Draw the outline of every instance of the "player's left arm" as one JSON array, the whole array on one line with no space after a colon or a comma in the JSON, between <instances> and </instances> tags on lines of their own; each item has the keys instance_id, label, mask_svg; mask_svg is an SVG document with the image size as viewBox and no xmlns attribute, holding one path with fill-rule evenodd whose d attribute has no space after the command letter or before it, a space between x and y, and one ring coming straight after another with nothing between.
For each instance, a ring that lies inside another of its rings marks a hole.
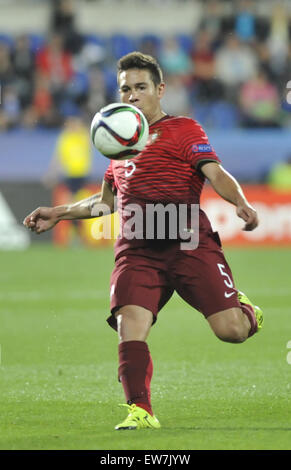
<instances>
[{"instance_id":1,"label":"player's left arm","mask_svg":"<svg viewBox=\"0 0 291 470\"><path fill-rule=\"evenodd\" d=\"M235 178L229 173L219 164L215 162L208 162L201 167L201 171L207 178L216 192L224 199L236 206L236 214L246 222L243 230L250 231L256 228L259 222L256 210L250 205L245 196L241 187Z\"/></svg>"}]
</instances>

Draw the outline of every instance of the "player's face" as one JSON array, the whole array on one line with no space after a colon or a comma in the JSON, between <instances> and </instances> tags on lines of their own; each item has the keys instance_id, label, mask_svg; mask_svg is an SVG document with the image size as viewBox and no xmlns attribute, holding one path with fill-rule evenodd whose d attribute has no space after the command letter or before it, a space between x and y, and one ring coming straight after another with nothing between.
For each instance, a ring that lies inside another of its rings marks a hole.
<instances>
[{"instance_id":1,"label":"player's face","mask_svg":"<svg viewBox=\"0 0 291 470\"><path fill-rule=\"evenodd\" d=\"M130 69L129 70L121 72L119 76L119 89L121 100L124 103L132 104L140 109L144 114L150 124L161 118L162 113L160 106L160 100L164 92L164 83L156 86L153 81L150 73L148 70Z\"/></svg>"}]
</instances>

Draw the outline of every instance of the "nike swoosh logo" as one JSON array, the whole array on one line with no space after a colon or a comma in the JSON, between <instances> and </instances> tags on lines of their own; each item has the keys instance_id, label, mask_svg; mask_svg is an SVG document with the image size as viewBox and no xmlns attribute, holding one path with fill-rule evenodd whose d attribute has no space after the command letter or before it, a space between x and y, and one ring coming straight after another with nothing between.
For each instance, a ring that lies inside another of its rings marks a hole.
<instances>
[{"instance_id":1,"label":"nike swoosh logo","mask_svg":"<svg viewBox=\"0 0 291 470\"><path fill-rule=\"evenodd\" d=\"M226 292L225 291L224 295L227 299L228 298L235 294L235 292L228 293Z\"/></svg>"}]
</instances>

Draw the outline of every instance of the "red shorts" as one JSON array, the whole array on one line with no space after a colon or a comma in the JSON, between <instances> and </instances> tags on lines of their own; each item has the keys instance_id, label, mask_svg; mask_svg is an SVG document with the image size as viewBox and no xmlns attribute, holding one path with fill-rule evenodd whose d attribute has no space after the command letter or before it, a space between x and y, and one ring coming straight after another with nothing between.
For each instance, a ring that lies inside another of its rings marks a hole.
<instances>
[{"instance_id":1,"label":"red shorts","mask_svg":"<svg viewBox=\"0 0 291 470\"><path fill-rule=\"evenodd\" d=\"M111 316L106 320L115 330L118 326L113 313L123 305L136 305L146 308L153 313L155 323L158 313L167 302L175 291L191 306L202 313L206 318L214 313L234 307L240 307L231 271L225 259L217 232L208 231L200 233L199 246L194 250L180 250L180 242L155 242L150 246L126 251L117 258L115 267L112 273L110 287L110 300Z\"/></svg>"}]
</instances>

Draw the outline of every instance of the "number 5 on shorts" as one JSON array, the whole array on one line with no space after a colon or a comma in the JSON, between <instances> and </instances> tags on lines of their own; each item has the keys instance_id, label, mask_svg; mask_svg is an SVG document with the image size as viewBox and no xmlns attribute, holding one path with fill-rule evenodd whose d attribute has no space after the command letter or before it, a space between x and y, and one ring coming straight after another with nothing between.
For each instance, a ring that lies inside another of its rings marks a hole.
<instances>
[{"instance_id":1,"label":"number 5 on shorts","mask_svg":"<svg viewBox=\"0 0 291 470\"><path fill-rule=\"evenodd\" d=\"M223 276L227 279L224 279L224 281L225 285L229 288L234 288L233 283L229 275L224 271L225 267L225 265L218 263L217 265L222 276Z\"/></svg>"}]
</instances>

